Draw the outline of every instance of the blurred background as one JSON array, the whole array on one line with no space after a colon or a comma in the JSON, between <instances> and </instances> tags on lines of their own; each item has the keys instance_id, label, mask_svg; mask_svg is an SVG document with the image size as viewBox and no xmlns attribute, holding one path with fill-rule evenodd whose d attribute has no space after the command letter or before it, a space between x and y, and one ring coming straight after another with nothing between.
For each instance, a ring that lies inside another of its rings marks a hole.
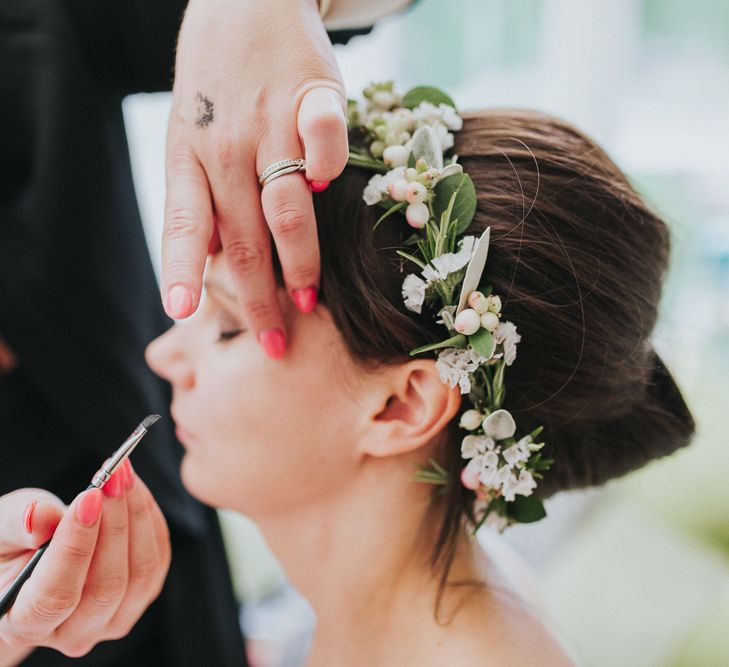
<instances>
[{"instance_id":1,"label":"blurred background","mask_svg":"<svg viewBox=\"0 0 729 667\"><path fill-rule=\"evenodd\" d=\"M729 663L729 489L724 470L729 470L729 444L723 429L729 427L729 67L729 2L725 0L499 0L422 0L414 8L381 21L371 33L335 50L350 97L358 97L369 81L394 79L399 90L426 83L449 91L461 110L491 106L529 107L556 113L598 140L673 229L673 252L654 343L680 385L698 423L698 435L690 447L599 489L560 494L546 502L548 517L536 524L510 528L502 537L532 565L554 622L579 664L597 667L718 667ZM291 588L251 522L222 511L224 529L253 660L262 667L294 667L300 664L315 620L307 604ZM169 95L133 95L124 101L136 185L152 257L158 271L164 194L164 147Z\"/></svg>"}]
</instances>

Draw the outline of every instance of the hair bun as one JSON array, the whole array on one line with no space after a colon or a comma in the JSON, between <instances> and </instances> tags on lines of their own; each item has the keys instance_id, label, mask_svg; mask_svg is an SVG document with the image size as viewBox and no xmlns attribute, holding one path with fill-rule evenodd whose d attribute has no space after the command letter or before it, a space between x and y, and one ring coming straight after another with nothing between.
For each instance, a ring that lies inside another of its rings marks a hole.
<instances>
[{"instance_id":1,"label":"hair bun","mask_svg":"<svg viewBox=\"0 0 729 667\"><path fill-rule=\"evenodd\" d=\"M650 373L645 384L645 395L619 416L603 422L597 422L586 431L553 436L560 452L544 452L557 460L540 484L542 492L540 496L545 498L559 491L599 485L637 469L654 459L664 457L689 444L696 430L695 421L676 382L660 356L651 348L649 352Z\"/></svg>"}]
</instances>

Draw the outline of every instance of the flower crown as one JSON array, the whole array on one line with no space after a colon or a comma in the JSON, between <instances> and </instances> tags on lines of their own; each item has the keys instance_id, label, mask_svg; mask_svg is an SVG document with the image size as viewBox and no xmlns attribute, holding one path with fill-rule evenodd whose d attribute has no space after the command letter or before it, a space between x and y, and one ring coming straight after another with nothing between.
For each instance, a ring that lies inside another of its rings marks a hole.
<instances>
[{"instance_id":1,"label":"flower crown","mask_svg":"<svg viewBox=\"0 0 729 667\"><path fill-rule=\"evenodd\" d=\"M462 459L469 461L460 472L463 486L475 492L473 533L485 522L502 532L509 525L536 521L547 515L540 499L532 494L538 477L554 463L539 452L545 443L533 441L543 429L542 425L516 440L516 424L511 414L501 407L505 399L504 369L515 361L517 344L522 339L511 321L501 321L501 300L488 285L480 285L489 246L490 226L480 237L460 235L468 229L476 209L476 192L472 181L457 162L457 155L444 159L444 153L454 146L452 131L461 130L462 122L449 95L433 87L415 87L403 95L394 90L392 80L365 87L363 101L348 100L348 125L350 132L349 164L376 172L362 194L365 202L386 209L373 228L395 213L404 213L407 223L417 231L403 242L414 252L396 251L421 270L406 276L401 289L406 308L421 315L424 305L448 331L447 339L411 350L410 356L437 350L436 368L442 381L468 395L472 407L463 413L458 426L469 432L461 442ZM433 459L416 473L415 480L439 485L437 493L444 493L449 473Z\"/></svg>"}]
</instances>

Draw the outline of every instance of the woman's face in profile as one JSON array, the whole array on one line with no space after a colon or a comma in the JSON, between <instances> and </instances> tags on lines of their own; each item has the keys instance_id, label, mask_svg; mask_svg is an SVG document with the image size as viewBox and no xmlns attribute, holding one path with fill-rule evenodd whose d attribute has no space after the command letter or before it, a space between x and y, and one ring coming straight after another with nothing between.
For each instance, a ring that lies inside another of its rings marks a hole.
<instances>
[{"instance_id":1,"label":"woman's face in profile","mask_svg":"<svg viewBox=\"0 0 729 667\"><path fill-rule=\"evenodd\" d=\"M189 492L210 505L235 509L254 517L290 510L295 503L316 503L348 483L355 470L358 427L365 425L365 413L356 404L352 387L361 375L351 361L327 310L320 304L312 314L301 315L281 288L278 295L286 319L287 353L281 360L269 360L241 318L223 253L211 258L206 275L207 295L197 313L150 343L145 356L152 370L171 383L173 391L172 412L185 453L182 465L182 478Z\"/></svg>"}]
</instances>

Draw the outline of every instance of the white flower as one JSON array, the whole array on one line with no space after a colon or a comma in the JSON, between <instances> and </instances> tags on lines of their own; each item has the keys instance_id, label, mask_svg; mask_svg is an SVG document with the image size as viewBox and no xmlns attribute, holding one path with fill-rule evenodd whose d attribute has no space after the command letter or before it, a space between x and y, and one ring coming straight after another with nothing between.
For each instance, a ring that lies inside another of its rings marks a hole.
<instances>
[{"instance_id":1,"label":"white flower","mask_svg":"<svg viewBox=\"0 0 729 667\"><path fill-rule=\"evenodd\" d=\"M503 344L504 357L507 366L512 364L516 356L516 345L521 340L521 336L517 333L515 325L509 321L499 323L493 334L496 344Z\"/></svg>"},{"instance_id":2,"label":"white flower","mask_svg":"<svg viewBox=\"0 0 729 667\"><path fill-rule=\"evenodd\" d=\"M441 102L437 107L429 102L423 101L412 110L412 114L416 125L426 123L432 124L438 122L443 124L447 129L456 130L462 130L463 120L458 115L454 107Z\"/></svg>"},{"instance_id":3,"label":"white flower","mask_svg":"<svg viewBox=\"0 0 729 667\"><path fill-rule=\"evenodd\" d=\"M494 440L488 436L478 435L468 435L463 438L461 448L462 458L467 459L474 458L485 454L490 451L494 450L496 444Z\"/></svg>"},{"instance_id":4,"label":"white flower","mask_svg":"<svg viewBox=\"0 0 729 667\"><path fill-rule=\"evenodd\" d=\"M504 409L498 409L485 418L483 424L484 433L489 436L497 440L500 440L512 437L516 429L516 425L514 420L510 413Z\"/></svg>"},{"instance_id":5,"label":"white flower","mask_svg":"<svg viewBox=\"0 0 729 667\"><path fill-rule=\"evenodd\" d=\"M515 480L515 476L508 465L505 465L499 468L495 466L484 466L479 477L480 482L486 486L494 489L499 490L504 483L513 478Z\"/></svg>"},{"instance_id":6,"label":"white flower","mask_svg":"<svg viewBox=\"0 0 729 667\"><path fill-rule=\"evenodd\" d=\"M459 240L459 250L455 253L445 253L433 259L429 265L422 271L422 275L429 281L446 279L449 274L457 271L466 266L471 259L476 241L476 236L466 236Z\"/></svg>"},{"instance_id":7,"label":"white flower","mask_svg":"<svg viewBox=\"0 0 729 667\"><path fill-rule=\"evenodd\" d=\"M420 314L422 309L422 305L424 301L427 284L421 278L414 274L408 274L403 282L402 289L402 295L404 299L406 308L416 313Z\"/></svg>"},{"instance_id":8,"label":"white flower","mask_svg":"<svg viewBox=\"0 0 729 667\"><path fill-rule=\"evenodd\" d=\"M389 195L388 188L391 183L398 179L404 178L405 167L395 167L384 174L375 174L369 181L362 196L366 204L371 205L379 203L384 197Z\"/></svg>"},{"instance_id":9,"label":"white flower","mask_svg":"<svg viewBox=\"0 0 729 667\"><path fill-rule=\"evenodd\" d=\"M440 377L443 382L447 383L450 387L454 387L458 384L462 394L468 394L471 389L470 375L485 359L470 347L464 349L454 348L447 348L439 353L438 358L435 365Z\"/></svg>"},{"instance_id":10,"label":"white flower","mask_svg":"<svg viewBox=\"0 0 729 667\"><path fill-rule=\"evenodd\" d=\"M520 440L503 451L503 456L509 465L513 466L517 463L528 460L531 454L527 444L531 442L531 436L527 435L520 439Z\"/></svg>"},{"instance_id":11,"label":"white flower","mask_svg":"<svg viewBox=\"0 0 729 667\"><path fill-rule=\"evenodd\" d=\"M515 499L515 495L518 494L526 496L531 495L532 491L537 485L530 471L522 469L518 479L514 475L504 483L502 490L504 498L508 503Z\"/></svg>"},{"instance_id":12,"label":"white flower","mask_svg":"<svg viewBox=\"0 0 729 667\"><path fill-rule=\"evenodd\" d=\"M446 126L439 122L433 124L432 127L439 142L442 152L445 152L451 149L454 145L454 136L447 130Z\"/></svg>"}]
</instances>

